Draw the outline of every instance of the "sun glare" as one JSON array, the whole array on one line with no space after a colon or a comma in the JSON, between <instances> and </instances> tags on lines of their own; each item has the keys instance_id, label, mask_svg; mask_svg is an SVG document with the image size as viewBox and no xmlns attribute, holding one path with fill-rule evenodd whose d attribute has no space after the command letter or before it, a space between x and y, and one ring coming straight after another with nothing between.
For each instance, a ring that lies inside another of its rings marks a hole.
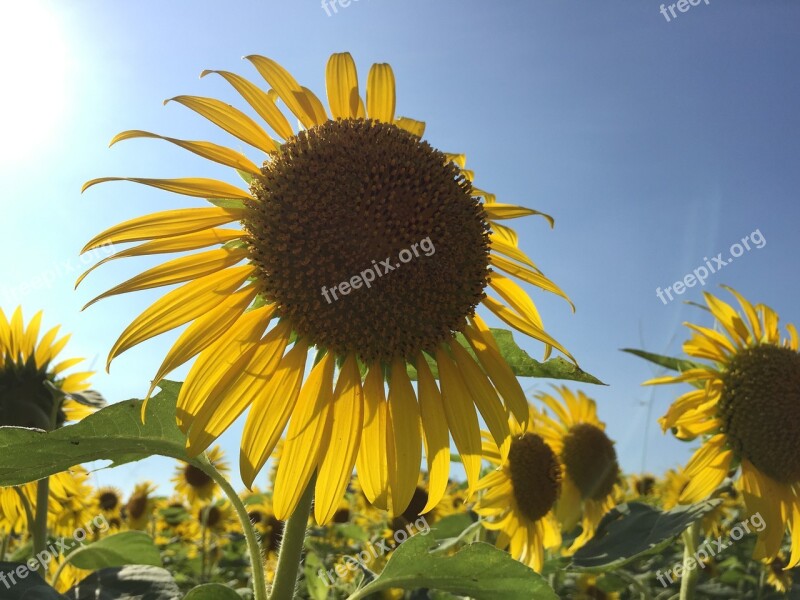
<instances>
[{"instance_id":1,"label":"sun glare","mask_svg":"<svg viewBox=\"0 0 800 600\"><path fill-rule=\"evenodd\" d=\"M45 146L53 135L65 107L68 62L65 41L55 14L47 3L31 0L0 0L0 56L3 62L0 87L0 126L3 142L0 146L0 165L26 159L36 150Z\"/></svg>"}]
</instances>

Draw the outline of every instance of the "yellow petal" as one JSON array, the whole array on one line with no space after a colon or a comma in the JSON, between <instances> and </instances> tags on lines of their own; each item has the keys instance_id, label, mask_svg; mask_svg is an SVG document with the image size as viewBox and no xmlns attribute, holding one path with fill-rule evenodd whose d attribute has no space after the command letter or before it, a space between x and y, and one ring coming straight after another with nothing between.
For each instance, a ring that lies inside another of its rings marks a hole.
<instances>
[{"instance_id":1,"label":"yellow petal","mask_svg":"<svg viewBox=\"0 0 800 600\"><path fill-rule=\"evenodd\" d=\"M301 389L309 347L299 340L283 358L275 371L266 381L262 391L253 388L254 401L249 411L241 441L240 462L240 471L243 481L250 486L276 446L296 405ZM276 340L273 344L281 344ZM282 345L285 349L285 339Z\"/></svg>"},{"instance_id":2,"label":"yellow petal","mask_svg":"<svg viewBox=\"0 0 800 600\"><path fill-rule=\"evenodd\" d=\"M290 73L273 60L262 56L253 55L244 57L252 62L261 75L269 84L289 109L300 121L306 129L320 125L324 122L317 122L314 117L314 110L302 88Z\"/></svg>"},{"instance_id":3,"label":"yellow petal","mask_svg":"<svg viewBox=\"0 0 800 600\"><path fill-rule=\"evenodd\" d=\"M153 390L168 373L186 362L220 338L233 326L253 300L257 292L257 286L250 285L227 296L215 307L191 323L169 350L153 380L147 395L149 397Z\"/></svg>"},{"instance_id":4,"label":"yellow petal","mask_svg":"<svg viewBox=\"0 0 800 600\"><path fill-rule=\"evenodd\" d=\"M434 508L441 500L445 494L448 482L450 467L450 454L449 433L445 411L440 393L426 360L423 355L418 353L416 363L418 378L418 390L421 422L423 430L428 469L428 500L420 514L425 514Z\"/></svg>"},{"instance_id":5,"label":"yellow petal","mask_svg":"<svg viewBox=\"0 0 800 600\"><path fill-rule=\"evenodd\" d=\"M138 316L123 332L110 351L107 363L107 368L113 358L134 346L148 339L182 325L206 313L209 307L217 304L221 298L233 293L254 272L251 266L243 266L224 270L186 284L166 294Z\"/></svg>"},{"instance_id":6,"label":"yellow petal","mask_svg":"<svg viewBox=\"0 0 800 600\"><path fill-rule=\"evenodd\" d=\"M34 316L29 323L22 341L22 349L23 355L27 360L27 358L35 355L36 343L39 333L43 313L40 309Z\"/></svg>"},{"instance_id":7,"label":"yellow petal","mask_svg":"<svg viewBox=\"0 0 800 600\"><path fill-rule=\"evenodd\" d=\"M388 437L387 424L387 414L388 408L385 397L383 368L379 361L370 366L363 385L364 409L363 431L357 461L357 469L360 483L369 502L385 510L387 506L388 474L387 441Z\"/></svg>"},{"instance_id":8,"label":"yellow petal","mask_svg":"<svg viewBox=\"0 0 800 600\"><path fill-rule=\"evenodd\" d=\"M100 183L112 181L129 181L153 187L175 193L194 197L218 199L243 199L248 200L252 199L248 193L240 188L219 180L204 178L186 178L162 179L117 177L104 177L91 180L85 183L82 188L82 192L90 187Z\"/></svg>"},{"instance_id":9,"label":"yellow petal","mask_svg":"<svg viewBox=\"0 0 800 600\"><path fill-rule=\"evenodd\" d=\"M491 334L488 330L482 331L467 326L463 331L465 336L480 362L508 407L520 425L528 423L529 411L529 405L519 382L508 364L493 345L489 341ZM476 325L486 326L476 315L473 321Z\"/></svg>"},{"instance_id":10,"label":"yellow petal","mask_svg":"<svg viewBox=\"0 0 800 600\"><path fill-rule=\"evenodd\" d=\"M156 267L152 268L101 294L86 304L83 310L100 300L114 295L180 283L191 280L195 280L231 267L250 256L247 248L221 248L205 252L193 254L169 261Z\"/></svg>"},{"instance_id":11,"label":"yellow petal","mask_svg":"<svg viewBox=\"0 0 800 600\"><path fill-rule=\"evenodd\" d=\"M369 118L389 123L394 122L395 112L395 79L390 64L373 64L369 72L367 88L367 113Z\"/></svg>"},{"instance_id":12,"label":"yellow petal","mask_svg":"<svg viewBox=\"0 0 800 600\"><path fill-rule=\"evenodd\" d=\"M110 146L122 140L137 138L149 138L165 140L211 161L256 175L260 174L259 168L244 155L229 148L205 141L190 141L167 137L141 130L128 130L118 134L112 139Z\"/></svg>"},{"instance_id":13,"label":"yellow petal","mask_svg":"<svg viewBox=\"0 0 800 600\"><path fill-rule=\"evenodd\" d=\"M477 485L480 472L481 454L481 436L477 416L469 392L456 367L447 354L443 345L436 350L436 360L439 371L443 403L449 427L456 446L461 456L466 473L470 490Z\"/></svg>"},{"instance_id":14,"label":"yellow petal","mask_svg":"<svg viewBox=\"0 0 800 600\"><path fill-rule=\"evenodd\" d=\"M330 414L330 434L327 446L329 451L322 453L315 490L314 509L317 523L323 525L329 522L338 508L346 487L351 478L359 446L363 422L363 403L360 371L355 355L350 353L341 368L335 389Z\"/></svg>"},{"instance_id":15,"label":"yellow petal","mask_svg":"<svg viewBox=\"0 0 800 600\"><path fill-rule=\"evenodd\" d=\"M557 286L545 276L524 266L516 264L497 255L490 255L490 261L492 265L520 279L538 287L544 290L555 294L565 299L570 305L573 311L575 311L575 306L566 294Z\"/></svg>"},{"instance_id":16,"label":"yellow petal","mask_svg":"<svg viewBox=\"0 0 800 600\"><path fill-rule=\"evenodd\" d=\"M515 246L509 244L494 231L490 236L491 248L493 252L502 254L520 262L528 266L536 272L541 274L541 272L525 253L520 250Z\"/></svg>"},{"instance_id":17,"label":"yellow petal","mask_svg":"<svg viewBox=\"0 0 800 600\"><path fill-rule=\"evenodd\" d=\"M312 370L302 389L291 419L278 466L274 489L273 503L274 513L279 520L286 520L294 511L310 480L312 475L318 464L321 444L327 425L332 395L332 382L335 360L331 352L327 352Z\"/></svg>"},{"instance_id":18,"label":"yellow petal","mask_svg":"<svg viewBox=\"0 0 800 600\"><path fill-rule=\"evenodd\" d=\"M181 388L177 403L176 420L181 430L188 434L194 448L193 431L194 420L201 412L204 405L217 406L214 400L238 378L257 350L261 347L261 338L276 310L275 305L266 305L245 313L226 334L200 353L191 368Z\"/></svg>"},{"instance_id":19,"label":"yellow petal","mask_svg":"<svg viewBox=\"0 0 800 600\"><path fill-rule=\"evenodd\" d=\"M274 100L271 96L249 81L242 77L233 73L225 71L206 70L201 73L201 78L211 73L218 74L228 81L250 105L282 139L287 140L294 135L294 131L286 118L276 105Z\"/></svg>"},{"instance_id":20,"label":"yellow petal","mask_svg":"<svg viewBox=\"0 0 800 600\"><path fill-rule=\"evenodd\" d=\"M423 136L425 129L425 122L420 121L405 117L398 117L395 121L396 126L420 138Z\"/></svg>"},{"instance_id":21,"label":"yellow petal","mask_svg":"<svg viewBox=\"0 0 800 600\"><path fill-rule=\"evenodd\" d=\"M77 279L75 285L76 289L86 276L101 265L113 260L126 257L151 255L156 254L188 251L225 243L243 237L242 231L233 229L208 229L179 236L149 241L115 253L102 259L86 271Z\"/></svg>"},{"instance_id":22,"label":"yellow petal","mask_svg":"<svg viewBox=\"0 0 800 600\"><path fill-rule=\"evenodd\" d=\"M541 216L547 220L551 227L554 227L554 220L551 216L536 210L510 204L490 203L482 205L488 217L492 221L497 220L512 219L526 216L535 215Z\"/></svg>"},{"instance_id":23,"label":"yellow petal","mask_svg":"<svg viewBox=\"0 0 800 600\"><path fill-rule=\"evenodd\" d=\"M340 119L357 118L360 97L359 92L356 65L351 55L347 52L331 54L326 67L326 81L328 102L334 119Z\"/></svg>"},{"instance_id":24,"label":"yellow petal","mask_svg":"<svg viewBox=\"0 0 800 600\"><path fill-rule=\"evenodd\" d=\"M407 508L413 496L419 476L422 447L420 413L414 390L408 376L404 359L397 358L392 361L388 403L393 431L394 460L389 466L389 473L391 493L391 509L394 515L399 515Z\"/></svg>"},{"instance_id":25,"label":"yellow petal","mask_svg":"<svg viewBox=\"0 0 800 600\"><path fill-rule=\"evenodd\" d=\"M246 143L267 153L276 151L278 147L274 140L254 121L247 115L228 104L216 99L203 97L181 95L167 100L165 104L171 101L177 102L196 112L227 132Z\"/></svg>"},{"instance_id":26,"label":"yellow petal","mask_svg":"<svg viewBox=\"0 0 800 600\"><path fill-rule=\"evenodd\" d=\"M508 421L509 416L499 399L494 388L474 360L461 345L455 342L450 344L451 351L463 379L495 442L500 449L502 459L506 460L510 446L511 439Z\"/></svg>"},{"instance_id":27,"label":"yellow petal","mask_svg":"<svg viewBox=\"0 0 800 600\"><path fill-rule=\"evenodd\" d=\"M309 89L303 86L301 88L308 104L311 108L314 121L319 124L325 123L328 120L328 116L322 103L316 95Z\"/></svg>"},{"instance_id":28,"label":"yellow petal","mask_svg":"<svg viewBox=\"0 0 800 600\"><path fill-rule=\"evenodd\" d=\"M103 245L114 243L120 243L180 236L209 229L241 219L244 215L243 210L212 207L210 208L198 208L163 211L150 214L118 224L104 231L91 239L81 251L83 253Z\"/></svg>"}]
</instances>

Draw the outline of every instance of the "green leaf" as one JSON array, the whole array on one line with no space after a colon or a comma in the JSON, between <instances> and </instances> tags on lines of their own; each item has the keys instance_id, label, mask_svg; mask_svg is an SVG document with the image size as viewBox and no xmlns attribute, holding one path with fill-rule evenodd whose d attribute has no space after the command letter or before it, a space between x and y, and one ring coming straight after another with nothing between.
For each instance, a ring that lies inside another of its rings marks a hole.
<instances>
[{"instance_id":1,"label":"green leaf","mask_svg":"<svg viewBox=\"0 0 800 600\"><path fill-rule=\"evenodd\" d=\"M443 556L430 553L436 546L435 538L431 532L414 536L398 547L389 559L382 573L373 581L350 596L347 600L360 600L378 591L390 588L400 588L411 590L422 588L436 589L459 595L465 595L477 600L557 600L557 596L541 576L525 565L515 560L508 554L486 543L476 543L466 546L452 556Z\"/></svg>"},{"instance_id":2,"label":"green leaf","mask_svg":"<svg viewBox=\"0 0 800 600\"><path fill-rule=\"evenodd\" d=\"M327 600L328 596L328 586L318 573L321 570L325 570L324 566L317 554L308 553L304 562L304 578L306 589L311 600Z\"/></svg>"},{"instance_id":3,"label":"green leaf","mask_svg":"<svg viewBox=\"0 0 800 600\"><path fill-rule=\"evenodd\" d=\"M434 534L437 540L442 540L450 538L457 538L469 527L475 522L468 512L450 515L439 520L431 526L431 530Z\"/></svg>"},{"instance_id":4,"label":"green leaf","mask_svg":"<svg viewBox=\"0 0 800 600\"><path fill-rule=\"evenodd\" d=\"M691 524L706 515L721 503L722 499L712 499L691 505L679 506L667 512L663 512L646 504L635 502L617 506L603 516L592 539L574 553L571 566L572 569L597 573L616 569L642 556L659 552L665 548Z\"/></svg>"},{"instance_id":5,"label":"green leaf","mask_svg":"<svg viewBox=\"0 0 800 600\"><path fill-rule=\"evenodd\" d=\"M601 381L572 363L560 357L553 358L544 362L540 362L532 358L514 342L512 331L492 327L490 330L498 346L503 357L517 377L535 377L577 381L591 384L606 385ZM458 333L455 338L461 346L465 348L472 357L477 358L462 333ZM425 353L425 358L432 372L434 377L438 379L438 370L436 362ZM408 373L412 380L417 380L417 370L409 364Z\"/></svg>"},{"instance_id":6,"label":"green leaf","mask_svg":"<svg viewBox=\"0 0 800 600\"><path fill-rule=\"evenodd\" d=\"M185 437L175 423L175 411L180 382L161 381L161 391L148 402L145 424L141 420L142 400L129 400L107 406L77 423L50 432L16 427L0 427L0 486L18 485L39 479L68 469L77 464L104 459L111 460L114 466L139 460L157 454L185 461L199 467L201 463L196 459L189 459L185 451Z\"/></svg>"},{"instance_id":7,"label":"green leaf","mask_svg":"<svg viewBox=\"0 0 800 600\"><path fill-rule=\"evenodd\" d=\"M189 591L183 600L242 600L242 597L230 587L216 583L208 583L196 587Z\"/></svg>"},{"instance_id":8,"label":"green leaf","mask_svg":"<svg viewBox=\"0 0 800 600\"><path fill-rule=\"evenodd\" d=\"M697 363L692 361L665 356L652 353L640 350L627 348L623 348L622 351L629 353L654 363L670 370L681 372L691 369L705 367L701 363Z\"/></svg>"},{"instance_id":9,"label":"green leaf","mask_svg":"<svg viewBox=\"0 0 800 600\"><path fill-rule=\"evenodd\" d=\"M127 565L141 565L162 566L160 552L149 535L140 531L128 531L109 536L76 549L69 555L71 563L78 568L88 570L96 570L111 567L119 567Z\"/></svg>"}]
</instances>

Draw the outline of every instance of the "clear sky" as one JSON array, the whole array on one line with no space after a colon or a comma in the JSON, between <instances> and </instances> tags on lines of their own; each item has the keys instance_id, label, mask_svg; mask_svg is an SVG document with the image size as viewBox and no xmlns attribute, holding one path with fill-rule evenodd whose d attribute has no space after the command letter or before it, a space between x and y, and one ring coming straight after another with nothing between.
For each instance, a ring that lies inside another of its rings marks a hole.
<instances>
[{"instance_id":1,"label":"clear sky","mask_svg":"<svg viewBox=\"0 0 800 600\"><path fill-rule=\"evenodd\" d=\"M800 321L797 242L800 139L800 37L800 4L787 0L765 3L711 0L672 15L657 2L551 0L490 2L355 0L329 15L317 0L210 1L0 0L0 49L5 62L0 81L0 305L8 312L21 302L27 318L44 308L46 325L60 323L73 334L68 354L87 357L98 370L94 386L113 401L142 396L176 333L156 339L126 353L104 373L105 356L124 326L163 292L141 292L103 301L80 313L84 302L153 263L146 260L117 261L94 272L75 293L74 280L92 260L77 257L82 244L105 227L150 212L195 205L193 200L125 183L107 184L80 195L82 182L105 175L229 178L229 173L161 141L135 140L107 149L111 136L124 129L143 129L175 137L233 143L187 109L161 101L180 94L212 96L243 106L220 78L197 78L204 68L231 70L260 81L242 55L263 54L275 59L323 98L325 62L332 52L351 51L363 82L371 62L390 62L397 78L397 113L428 122L425 138L444 151L466 153L478 187L497 193L500 201L527 205L555 216L555 230L534 217L515 221L523 249L577 304L575 315L564 302L531 289L549 331L569 348L585 368L610 386L581 388L596 398L626 472L660 472L686 461L691 446L662 435L655 421L681 390L677 387L652 390L639 385L657 372L647 363L618 351L630 346L677 354L690 319L710 324L704 312L683 303L725 283L777 310L784 321ZM751 246L725 268L666 304L655 294L690 273L747 236ZM145 477L164 484L171 473L173 461L150 459L130 466L95 472L95 483L130 488ZM241 428L235 425L221 440L231 462L236 463ZM538 359L542 346L517 334L517 341ZM546 389L546 380L523 380L525 390Z\"/></svg>"}]
</instances>

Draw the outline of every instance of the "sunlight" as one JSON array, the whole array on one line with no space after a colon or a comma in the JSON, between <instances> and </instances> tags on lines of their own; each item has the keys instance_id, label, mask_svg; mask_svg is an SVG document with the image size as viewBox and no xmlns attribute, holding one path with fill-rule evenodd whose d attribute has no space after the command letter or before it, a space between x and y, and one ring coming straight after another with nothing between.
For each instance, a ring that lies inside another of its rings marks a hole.
<instances>
[{"instance_id":1,"label":"sunlight","mask_svg":"<svg viewBox=\"0 0 800 600\"><path fill-rule=\"evenodd\" d=\"M35 151L46 145L65 109L67 74L66 45L58 23L51 9L45 4L36 0L1 0L0 5L0 54L3 58L2 89L0 93L0 126L3 142L0 146L0 159L3 163L14 162L27 158Z\"/></svg>"}]
</instances>

